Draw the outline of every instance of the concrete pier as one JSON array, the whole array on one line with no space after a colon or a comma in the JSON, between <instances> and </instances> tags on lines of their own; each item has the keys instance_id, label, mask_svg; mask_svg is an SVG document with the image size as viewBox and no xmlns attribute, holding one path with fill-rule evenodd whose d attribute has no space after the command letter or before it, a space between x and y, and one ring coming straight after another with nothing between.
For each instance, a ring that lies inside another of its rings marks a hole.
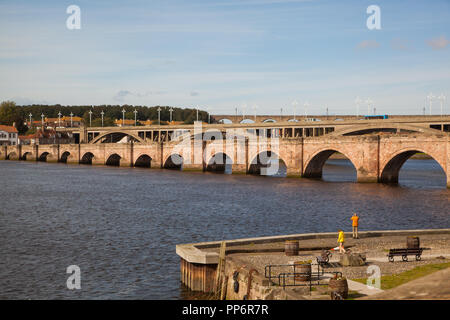
<instances>
[{"instance_id":1,"label":"concrete pier","mask_svg":"<svg viewBox=\"0 0 450 320\"><path fill-rule=\"evenodd\" d=\"M226 255L225 274L228 281L225 290L227 299L241 299L246 295L250 294L250 299L294 299L290 292L270 285L269 280L264 277L264 269L256 268L248 263L258 254L261 261L269 261L277 255L284 256L284 241L289 240L300 240L300 250L306 254L316 255L323 248L329 248L336 245L337 233L314 233L240 239L226 241L227 250ZM207 293L213 292L221 242L220 241L186 244L180 244L176 246L176 253L180 258L180 281L191 290ZM439 243L446 242L450 237L450 229L425 229L421 230L391 230L359 231L360 240L355 241L368 241L376 244L383 243L383 239L396 239L405 242L406 236L418 236L425 237L429 244L435 241ZM384 263L388 264L385 251L380 251L377 256L369 256L370 260L380 264ZM241 288L247 289L236 293L233 289L234 284L233 275L235 271L239 272L237 279ZM427 253L426 257L430 259L436 259L437 255L450 256L450 249L448 253L437 251ZM443 237L446 239L434 240L433 237ZM351 233L346 233L347 239L351 239ZM250 258L245 259L246 255Z\"/></svg>"}]
</instances>

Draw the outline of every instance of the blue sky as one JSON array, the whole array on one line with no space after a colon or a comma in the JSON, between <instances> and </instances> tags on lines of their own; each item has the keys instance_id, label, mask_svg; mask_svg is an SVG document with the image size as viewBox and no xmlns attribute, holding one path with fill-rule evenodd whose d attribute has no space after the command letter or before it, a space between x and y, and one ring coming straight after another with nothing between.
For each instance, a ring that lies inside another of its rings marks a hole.
<instances>
[{"instance_id":1,"label":"blue sky","mask_svg":"<svg viewBox=\"0 0 450 320\"><path fill-rule=\"evenodd\" d=\"M378 113L397 114L421 114L429 93L450 95L450 0L410 1L241 0L83 1L0 1L0 100L12 99L18 103L106 104L166 105L207 108L213 113L234 113L237 106L241 114L245 104L245 114L254 114L254 104L259 114L293 113L292 101L297 100L296 114L304 114L304 101L309 103L308 114L324 114L327 106L330 114L354 114L356 110L354 101L357 95L364 100L371 97ZM81 8L81 30L66 29L66 8L73 3ZM381 30L368 30L366 8L373 3L381 8ZM434 100L432 113L440 113L439 101ZM362 104L359 112L367 114L367 106ZM450 114L449 97L444 112Z\"/></svg>"}]
</instances>

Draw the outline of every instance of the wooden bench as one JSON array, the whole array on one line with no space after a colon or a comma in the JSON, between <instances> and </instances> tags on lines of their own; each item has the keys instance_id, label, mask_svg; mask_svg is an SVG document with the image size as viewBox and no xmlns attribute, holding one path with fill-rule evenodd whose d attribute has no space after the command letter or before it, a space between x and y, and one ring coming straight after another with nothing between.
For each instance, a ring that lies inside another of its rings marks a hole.
<instances>
[{"instance_id":1,"label":"wooden bench","mask_svg":"<svg viewBox=\"0 0 450 320\"><path fill-rule=\"evenodd\" d=\"M389 262L394 262L394 256L400 256L402 257L402 261L408 261L408 255L415 255L417 261L420 261L423 248L402 248L398 249L390 249L389 252L388 256Z\"/></svg>"}]
</instances>

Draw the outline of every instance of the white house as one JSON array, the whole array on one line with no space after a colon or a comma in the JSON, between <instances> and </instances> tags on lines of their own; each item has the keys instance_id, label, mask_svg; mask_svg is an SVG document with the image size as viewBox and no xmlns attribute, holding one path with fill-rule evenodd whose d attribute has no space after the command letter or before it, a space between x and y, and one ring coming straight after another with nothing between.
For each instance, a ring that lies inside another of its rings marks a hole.
<instances>
[{"instance_id":1,"label":"white house","mask_svg":"<svg viewBox=\"0 0 450 320\"><path fill-rule=\"evenodd\" d=\"M0 125L0 145L17 145L18 143L18 133L17 129L13 126Z\"/></svg>"}]
</instances>

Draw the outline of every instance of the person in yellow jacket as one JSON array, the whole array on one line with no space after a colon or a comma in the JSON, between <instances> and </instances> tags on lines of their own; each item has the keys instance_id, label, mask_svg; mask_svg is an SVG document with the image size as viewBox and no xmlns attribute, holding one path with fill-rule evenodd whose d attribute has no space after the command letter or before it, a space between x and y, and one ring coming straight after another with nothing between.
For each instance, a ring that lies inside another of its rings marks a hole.
<instances>
[{"instance_id":1,"label":"person in yellow jacket","mask_svg":"<svg viewBox=\"0 0 450 320\"><path fill-rule=\"evenodd\" d=\"M358 239L358 225L359 217L355 212L351 218L352 222L353 234L353 238Z\"/></svg>"},{"instance_id":2,"label":"person in yellow jacket","mask_svg":"<svg viewBox=\"0 0 450 320\"><path fill-rule=\"evenodd\" d=\"M346 253L346 251L344 247L344 243L345 239L344 233L340 228L338 236L338 241L337 241L339 244L339 252L342 253Z\"/></svg>"}]
</instances>

